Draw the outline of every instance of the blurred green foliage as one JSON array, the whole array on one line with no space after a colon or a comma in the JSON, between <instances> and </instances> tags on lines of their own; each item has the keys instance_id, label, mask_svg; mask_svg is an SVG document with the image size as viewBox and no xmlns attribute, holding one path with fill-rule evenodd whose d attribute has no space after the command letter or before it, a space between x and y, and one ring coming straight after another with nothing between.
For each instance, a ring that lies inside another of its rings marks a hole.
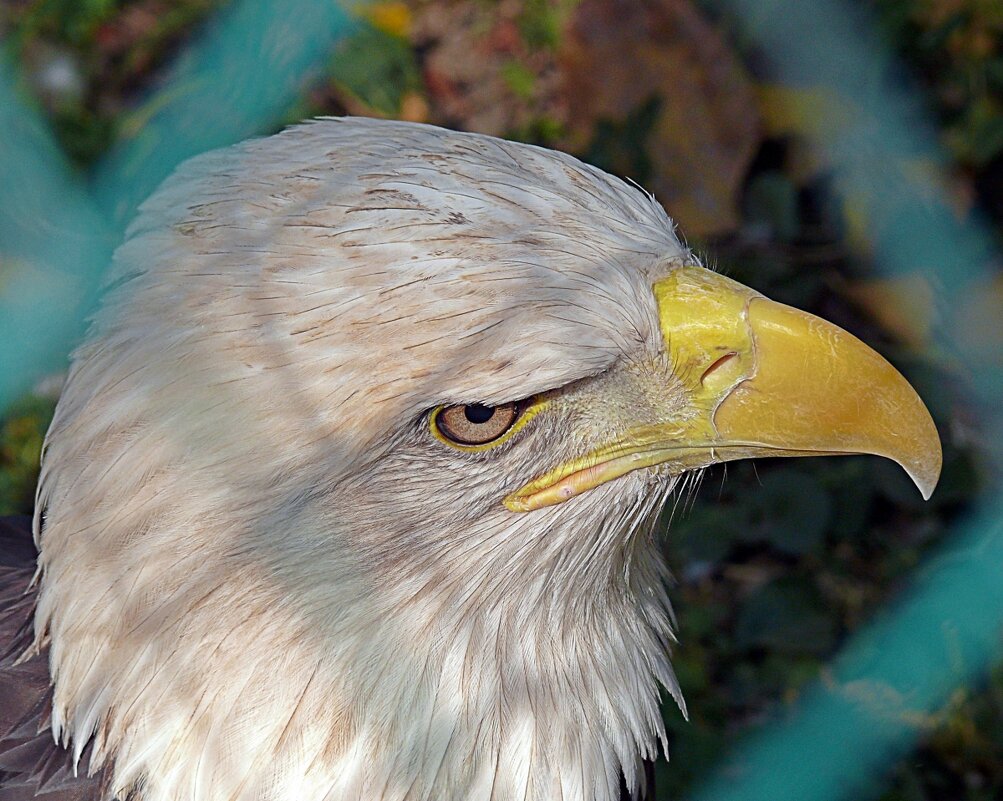
<instances>
[{"instance_id":1,"label":"blurred green foliage","mask_svg":"<svg viewBox=\"0 0 1003 801\"><path fill-rule=\"evenodd\" d=\"M8 409L0 421L0 515L24 514L32 511L42 442L54 408L54 401L30 395Z\"/></svg>"},{"instance_id":2,"label":"blurred green foliage","mask_svg":"<svg viewBox=\"0 0 1003 801\"><path fill-rule=\"evenodd\" d=\"M412 46L404 37L374 27L366 27L361 32L344 43L334 55L339 65L336 82L343 89L365 104L367 108L386 116L397 116L406 95L422 90L421 75Z\"/></svg>"},{"instance_id":3,"label":"blurred green foliage","mask_svg":"<svg viewBox=\"0 0 1003 801\"><path fill-rule=\"evenodd\" d=\"M28 5L18 19L15 33L24 43L34 38L43 38L60 40L75 46L85 46L92 41L99 26L113 16L118 10L120 3L115 0L43 0Z\"/></svg>"},{"instance_id":4,"label":"blurred green foliage","mask_svg":"<svg viewBox=\"0 0 1003 801\"><path fill-rule=\"evenodd\" d=\"M945 141L959 162L978 168L986 165L1003 153L1003 5L995 0L924 0L920 2L902 2L898 0L875 0L879 17L892 40L917 68L936 102L942 121Z\"/></svg>"},{"instance_id":5,"label":"blurred green foliage","mask_svg":"<svg viewBox=\"0 0 1003 801\"><path fill-rule=\"evenodd\" d=\"M165 0L154 2L130 2L126 0L35 0L31 2L0 4L0 33L4 33L4 44L27 69L24 76L52 119L54 132L63 149L76 165L84 169L106 152L123 127L135 123L134 116L142 96L166 64L210 12L225 7L230 0Z\"/></svg>"},{"instance_id":6,"label":"blurred green foliage","mask_svg":"<svg viewBox=\"0 0 1003 801\"><path fill-rule=\"evenodd\" d=\"M977 434L964 403L964 380L948 362L919 355L840 291L845 282L867 272L867 255L847 245L853 216L829 186L827 168L795 136L772 130L765 109L766 131L736 190L741 228L701 244L710 262L777 299L814 311L860 334L898 365L921 392L946 440L942 485L926 505L896 466L869 459L778 460L733 464L706 472L698 491L683 495L664 515L666 556L679 583L673 590L681 630L673 661L689 703L690 722L666 706L672 764L659 766L659 796L678 799L717 762L729 742L784 713L852 633L904 587L911 573L978 491L982 478ZM510 17L491 18L490 4L418 0L411 3L384 3L364 30L333 54L339 69L305 80L301 98L290 98L289 121L313 114L370 113L464 126L479 99L457 78L437 74L426 42L415 44L423 25L434 27L436 12L457 19L455 36L484 36L499 51L498 90L484 101L514 107L493 132L553 146L564 143L569 123L551 75L565 42L567 20L576 4L567 0L524 0ZM0 30L26 70L25 79L49 114L61 144L82 169L98 160L123 129L141 124L142 99L207 15L225 5L225 0L33 0L0 6ZM965 209L978 200L1003 231L1003 9L998 0L871 0L887 37L917 79L925 83L941 121L943 139L965 171L955 188ZM889 769L882 801L985 800L1003 797L1003 668L981 686L964 689L922 727L923 743L918 753ZM647 184L656 168L649 149L665 99L655 93L621 117L598 116L576 150L587 161ZM30 512L42 437L53 407L50 400L27 397L0 420L0 513Z\"/></svg>"}]
</instances>

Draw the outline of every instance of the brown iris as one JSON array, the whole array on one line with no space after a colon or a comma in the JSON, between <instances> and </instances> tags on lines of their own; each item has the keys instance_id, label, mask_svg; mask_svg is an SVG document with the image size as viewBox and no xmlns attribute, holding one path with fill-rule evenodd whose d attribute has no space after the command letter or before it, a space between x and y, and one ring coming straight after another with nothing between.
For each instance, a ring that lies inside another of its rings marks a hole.
<instances>
[{"instance_id":1,"label":"brown iris","mask_svg":"<svg viewBox=\"0 0 1003 801\"><path fill-rule=\"evenodd\" d=\"M433 424L444 438L456 444L472 446L488 444L502 436L512 427L519 415L519 408L516 402L497 406L488 406L479 404L461 405L445 407L438 411L433 420Z\"/></svg>"}]
</instances>

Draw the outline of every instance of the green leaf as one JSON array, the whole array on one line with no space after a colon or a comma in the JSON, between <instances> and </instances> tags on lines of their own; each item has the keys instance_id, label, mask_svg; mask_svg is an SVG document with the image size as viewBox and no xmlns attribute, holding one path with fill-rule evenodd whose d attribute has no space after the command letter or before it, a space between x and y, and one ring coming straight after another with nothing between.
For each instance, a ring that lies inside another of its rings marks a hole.
<instances>
[{"instance_id":1,"label":"green leaf","mask_svg":"<svg viewBox=\"0 0 1003 801\"><path fill-rule=\"evenodd\" d=\"M514 60L504 64L501 69L502 77L509 88L519 99L528 100L532 98L535 92L536 80L536 74L522 63Z\"/></svg>"},{"instance_id":2,"label":"green leaf","mask_svg":"<svg viewBox=\"0 0 1003 801\"><path fill-rule=\"evenodd\" d=\"M384 115L393 116L399 113L402 99L407 93L421 91L423 82L411 44L406 40L369 26L360 30L358 34L345 41L336 54L335 61L337 69L333 80L369 107Z\"/></svg>"}]
</instances>

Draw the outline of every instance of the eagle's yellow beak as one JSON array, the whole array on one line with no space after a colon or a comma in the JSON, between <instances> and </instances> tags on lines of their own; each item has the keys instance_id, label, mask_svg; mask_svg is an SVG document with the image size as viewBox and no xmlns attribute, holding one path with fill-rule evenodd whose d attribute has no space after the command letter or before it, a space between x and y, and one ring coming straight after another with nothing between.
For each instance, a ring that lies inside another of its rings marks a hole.
<instances>
[{"instance_id":1,"label":"eagle's yellow beak","mask_svg":"<svg viewBox=\"0 0 1003 801\"><path fill-rule=\"evenodd\" d=\"M504 499L512 511L528 511L560 502L637 469L661 464L674 473L735 459L764 456L800 456L863 453L889 457L905 468L926 499L931 495L940 475L942 456L938 433L924 404L906 380L880 355L845 331L817 317L770 300L740 284L701 267L681 267L654 285L663 340L676 376L683 382L690 399L689 413L671 421L638 425L626 436L540 476Z\"/></svg>"}]
</instances>

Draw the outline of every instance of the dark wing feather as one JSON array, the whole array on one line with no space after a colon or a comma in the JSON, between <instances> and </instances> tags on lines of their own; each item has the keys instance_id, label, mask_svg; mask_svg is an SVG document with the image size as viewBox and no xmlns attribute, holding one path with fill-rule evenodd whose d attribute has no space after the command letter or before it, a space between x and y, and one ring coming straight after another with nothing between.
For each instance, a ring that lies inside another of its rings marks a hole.
<instances>
[{"instance_id":1,"label":"dark wing feather","mask_svg":"<svg viewBox=\"0 0 1003 801\"><path fill-rule=\"evenodd\" d=\"M647 760L643 761L644 774L642 784L636 796L630 794L626 785L625 779L621 776L621 780L620 801L655 801L655 777L654 762Z\"/></svg>"},{"instance_id":2,"label":"dark wing feather","mask_svg":"<svg viewBox=\"0 0 1003 801\"><path fill-rule=\"evenodd\" d=\"M31 520L27 517L0 518L0 801L26 801L37 798L46 801L99 801L104 798L102 776L74 776L71 753L55 744L48 726L51 692L46 652L18 663L18 658L27 651L33 639L32 622L36 591L31 585L37 556L31 536ZM87 765L86 751L80 764Z\"/></svg>"}]
</instances>

